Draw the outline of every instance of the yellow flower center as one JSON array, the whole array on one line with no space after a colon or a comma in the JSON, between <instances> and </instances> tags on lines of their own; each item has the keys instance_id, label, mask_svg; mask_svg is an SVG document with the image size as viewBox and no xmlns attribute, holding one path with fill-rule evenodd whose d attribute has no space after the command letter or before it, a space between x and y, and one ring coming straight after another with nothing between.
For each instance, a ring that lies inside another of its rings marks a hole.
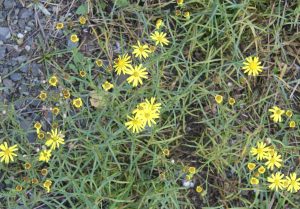
<instances>
[{"instance_id":1,"label":"yellow flower center","mask_svg":"<svg viewBox=\"0 0 300 209\"><path fill-rule=\"evenodd\" d=\"M134 77L139 77L139 72L135 71L133 74Z\"/></svg>"},{"instance_id":2,"label":"yellow flower center","mask_svg":"<svg viewBox=\"0 0 300 209\"><path fill-rule=\"evenodd\" d=\"M118 61L118 65L120 68L124 68L125 66L125 61L121 59Z\"/></svg>"},{"instance_id":3,"label":"yellow flower center","mask_svg":"<svg viewBox=\"0 0 300 209\"><path fill-rule=\"evenodd\" d=\"M281 110L276 110L275 113L277 115L281 115Z\"/></svg>"},{"instance_id":4,"label":"yellow flower center","mask_svg":"<svg viewBox=\"0 0 300 209\"><path fill-rule=\"evenodd\" d=\"M257 63L255 62L251 62L249 66L249 68L253 70L257 69Z\"/></svg>"},{"instance_id":5,"label":"yellow flower center","mask_svg":"<svg viewBox=\"0 0 300 209\"><path fill-rule=\"evenodd\" d=\"M257 148L257 152L259 155L263 154L263 148Z\"/></svg>"},{"instance_id":6,"label":"yellow flower center","mask_svg":"<svg viewBox=\"0 0 300 209\"><path fill-rule=\"evenodd\" d=\"M4 152L6 156L12 155L11 154L12 152L8 149L7 148Z\"/></svg>"},{"instance_id":7,"label":"yellow flower center","mask_svg":"<svg viewBox=\"0 0 300 209\"><path fill-rule=\"evenodd\" d=\"M144 50L143 46L141 46L137 49L141 52L139 53L143 53L144 51Z\"/></svg>"}]
</instances>

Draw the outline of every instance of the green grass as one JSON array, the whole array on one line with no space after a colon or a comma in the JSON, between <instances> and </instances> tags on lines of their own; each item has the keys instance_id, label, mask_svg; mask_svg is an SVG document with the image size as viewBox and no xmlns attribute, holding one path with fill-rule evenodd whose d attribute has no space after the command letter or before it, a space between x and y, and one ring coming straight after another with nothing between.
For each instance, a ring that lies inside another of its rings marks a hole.
<instances>
[{"instance_id":1,"label":"green grass","mask_svg":"<svg viewBox=\"0 0 300 209\"><path fill-rule=\"evenodd\" d=\"M37 86L36 93L27 97L35 100L40 90L45 89L49 94L63 88L69 88L73 97L82 97L85 106L79 111L74 109L70 101L57 98L57 92L43 102L29 114L26 106L20 110L14 108L14 103L27 98L15 96L11 102L0 103L0 108L7 113L1 115L0 142L5 140L12 144L20 144L16 162L8 165L0 164L0 179L7 187L0 190L1 208L30 208L142 208L262 208L298 208L300 204L299 196L285 191L273 192L267 189L266 181L256 188L249 184L251 176L246 164L255 160L248 150L258 141L271 139L271 143L283 157L284 166L281 170L284 175L294 171L299 174L299 96L299 40L299 7L296 0L285 3L281 1L251 0L239 1L187 0L181 11L191 11L190 20L175 16L176 3L169 1L159 1L136 4L116 3L112 5L91 0L88 6L89 32L85 34L76 21L74 27L63 29L66 37L72 32L80 36L80 49L66 50L65 39L55 39L54 22L43 29L52 35L46 46L41 39L37 39L39 52L33 60L38 60L43 66L46 81L53 73L59 76L59 88L50 88L47 83ZM148 34L154 31L156 18L162 18L165 25L164 29L171 43L168 47L159 48L150 58L143 62L151 76L141 87L133 88L111 70L116 53L115 48L118 42L121 53L131 52L131 47L138 39L153 45ZM130 133L124 125L128 116L139 102L155 96L162 105L161 115L155 126L137 134ZM66 144L54 152L49 164L39 162L36 148L42 149L44 141L36 139L34 143L28 143L27 134L34 133L34 120L42 121L44 130L50 130L54 121L65 134ZM270 119L268 109L275 105L294 111L293 119L298 124L295 129L288 128L288 120L285 116L283 123L275 124ZM251 55L259 56L265 68L260 77L248 77L241 69L244 59ZM205 191L201 194L196 193L194 188L184 188L182 184L184 166L196 166L197 172L193 178L196 186L201 185ZM92 107L89 100L90 91L96 91L102 102L99 108ZM100 86L106 80L112 81L116 88L106 94ZM33 117L28 130L20 127L19 118ZM44 179L51 179L53 183L50 194L41 187ZM61 112L58 116L50 116L49 108L59 104ZM26 176L39 179L39 185L33 185L22 180ZM105 64L103 70L94 66L95 58L101 58ZM216 93L224 96L224 102L218 106L214 100ZM78 71L84 68L88 72L86 78L79 78ZM236 98L236 104L232 107L226 102L230 96ZM39 171L46 167L50 173L45 177L41 176ZM30 162L33 167L28 171L23 168L24 162ZM163 157L162 149L170 149L170 157ZM69 9L74 12L81 4L77 2ZM15 190L16 185L21 185L25 188L20 193ZM262 180L273 172L267 171ZM69 20L77 21L78 14ZM42 105L48 108L42 111Z\"/></svg>"}]
</instances>

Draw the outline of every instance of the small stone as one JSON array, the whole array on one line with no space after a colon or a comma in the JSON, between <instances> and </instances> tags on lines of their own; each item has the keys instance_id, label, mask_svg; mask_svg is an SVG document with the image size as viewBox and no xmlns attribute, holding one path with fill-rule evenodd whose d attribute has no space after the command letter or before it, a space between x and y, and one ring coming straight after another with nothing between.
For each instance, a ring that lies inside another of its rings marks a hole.
<instances>
[{"instance_id":1,"label":"small stone","mask_svg":"<svg viewBox=\"0 0 300 209\"><path fill-rule=\"evenodd\" d=\"M21 72L26 73L27 73L29 69L29 65L27 64L23 66L22 66L20 70Z\"/></svg>"},{"instance_id":2,"label":"small stone","mask_svg":"<svg viewBox=\"0 0 300 209\"><path fill-rule=\"evenodd\" d=\"M0 40L3 41L4 41L10 38L11 36L11 35L10 31L8 27L0 27Z\"/></svg>"},{"instance_id":3,"label":"small stone","mask_svg":"<svg viewBox=\"0 0 300 209\"><path fill-rule=\"evenodd\" d=\"M23 39L19 39L16 41L18 45L22 45L23 43Z\"/></svg>"},{"instance_id":4,"label":"small stone","mask_svg":"<svg viewBox=\"0 0 300 209\"><path fill-rule=\"evenodd\" d=\"M6 54L6 47L4 46L0 46L0 60L4 58Z\"/></svg>"},{"instance_id":5,"label":"small stone","mask_svg":"<svg viewBox=\"0 0 300 209\"><path fill-rule=\"evenodd\" d=\"M29 52L31 48L28 44L27 46L26 44L25 49L28 53Z\"/></svg>"},{"instance_id":6,"label":"small stone","mask_svg":"<svg viewBox=\"0 0 300 209\"><path fill-rule=\"evenodd\" d=\"M4 79L3 82L4 86L8 88L12 88L14 85L14 83L9 79Z\"/></svg>"},{"instance_id":7,"label":"small stone","mask_svg":"<svg viewBox=\"0 0 300 209\"><path fill-rule=\"evenodd\" d=\"M19 13L19 18L22 19L26 19L33 15L33 10L32 9L22 8Z\"/></svg>"},{"instance_id":8,"label":"small stone","mask_svg":"<svg viewBox=\"0 0 300 209\"><path fill-rule=\"evenodd\" d=\"M40 68L39 70L40 66L38 64L34 63L33 63L31 67L31 71L33 76L38 76L40 72Z\"/></svg>"},{"instance_id":9,"label":"small stone","mask_svg":"<svg viewBox=\"0 0 300 209\"><path fill-rule=\"evenodd\" d=\"M11 0L5 0L3 4L4 8L7 10L11 9L15 6L15 2Z\"/></svg>"},{"instance_id":10,"label":"small stone","mask_svg":"<svg viewBox=\"0 0 300 209\"><path fill-rule=\"evenodd\" d=\"M25 30L26 32L24 33L28 33L27 32L32 30L31 27L27 26L25 26Z\"/></svg>"},{"instance_id":11,"label":"small stone","mask_svg":"<svg viewBox=\"0 0 300 209\"><path fill-rule=\"evenodd\" d=\"M19 73L13 73L10 77L11 80L14 81L18 81L22 79L22 75Z\"/></svg>"},{"instance_id":12,"label":"small stone","mask_svg":"<svg viewBox=\"0 0 300 209\"><path fill-rule=\"evenodd\" d=\"M13 60L18 62L19 64L25 62L27 60L27 56L23 55L18 57L13 58Z\"/></svg>"},{"instance_id":13,"label":"small stone","mask_svg":"<svg viewBox=\"0 0 300 209\"><path fill-rule=\"evenodd\" d=\"M24 37L25 36L21 33L18 33L17 36L19 39L23 39Z\"/></svg>"},{"instance_id":14,"label":"small stone","mask_svg":"<svg viewBox=\"0 0 300 209\"><path fill-rule=\"evenodd\" d=\"M0 46L4 44L4 42L2 41L0 41Z\"/></svg>"}]
</instances>

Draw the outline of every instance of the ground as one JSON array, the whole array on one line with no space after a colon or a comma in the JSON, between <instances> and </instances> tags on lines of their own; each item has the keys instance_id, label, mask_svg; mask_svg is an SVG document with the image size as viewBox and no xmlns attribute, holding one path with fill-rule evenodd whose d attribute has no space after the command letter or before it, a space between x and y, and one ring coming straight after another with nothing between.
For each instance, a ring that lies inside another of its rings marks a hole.
<instances>
[{"instance_id":1,"label":"ground","mask_svg":"<svg viewBox=\"0 0 300 209\"><path fill-rule=\"evenodd\" d=\"M300 3L296 0L285 1L255 0L236 1L206 0L185 0L181 6L174 0L153 0L137 1L125 0L52 1L0 0L0 144L6 143L19 146L13 163L0 162L0 208L162 208L290 208L300 208L299 193L288 192L287 188L276 191L269 188L268 177L280 171L285 177L294 172L300 176L299 134L300 112L300 55L299 29ZM137 105L153 97L161 104L156 124L148 125L140 133L132 133L125 125ZM114 63L117 57L126 53L130 54L134 65L142 64L147 68L148 76L137 88L126 82L128 75L116 75ZM282 166L258 175L256 170L260 165L266 167L265 160L259 161L250 151L257 146L257 142L264 142L266 146L281 155ZM48 149L46 142L50 137L51 130L56 129L64 135L64 144L52 151L51 159L47 162L39 160L40 151ZM248 75L242 68L247 57L258 57L263 67L262 72L257 76ZM134 58L132 46L138 42L156 47L147 59ZM166 33L168 45L156 45L150 36L155 30ZM275 106L285 111L280 122L273 121L269 110ZM106 80L115 86L106 92L102 85ZM78 108L72 104L75 98L82 98L83 104ZM49 82L52 76L58 77L58 84L52 87ZM70 40L71 34L77 34L79 41L74 43ZM63 90L69 90L71 98L64 98ZM37 121L43 126L40 131L33 127ZM163 25L156 30L157 19L162 19ZM44 184L47 180L52 182L50 192ZM43 90L48 97L43 101L39 96ZM255 170L249 170L248 163L256 163ZM224 97L220 104L215 98L216 94ZM250 184L253 177L259 179L259 184ZM80 16L86 17L86 24L79 23ZM64 23L64 29L57 29L57 23ZM230 97L235 99L235 105L227 103ZM37 138L40 132L46 134L44 139ZM53 111L56 106L61 111L56 115ZM103 61L102 67L96 64L97 59ZM79 76L82 69L87 76ZM288 110L292 110L292 116L286 114ZM30 163L31 167L26 169L25 163ZM194 174L190 172L193 166L196 170ZM295 121L295 127L291 127L291 121ZM196 191L199 185L204 191ZM42 174L42 168L48 171Z\"/></svg>"}]
</instances>

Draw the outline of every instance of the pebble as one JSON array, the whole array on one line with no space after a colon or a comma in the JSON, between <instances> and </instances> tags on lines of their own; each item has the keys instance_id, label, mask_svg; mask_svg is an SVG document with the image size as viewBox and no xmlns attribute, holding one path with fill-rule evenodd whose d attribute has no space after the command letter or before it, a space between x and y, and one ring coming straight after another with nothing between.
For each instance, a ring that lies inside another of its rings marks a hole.
<instances>
[{"instance_id":1,"label":"pebble","mask_svg":"<svg viewBox=\"0 0 300 209\"><path fill-rule=\"evenodd\" d=\"M14 83L9 79L4 79L3 82L4 86L8 88L12 88L14 85Z\"/></svg>"},{"instance_id":2,"label":"pebble","mask_svg":"<svg viewBox=\"0 0 300 209\"><path fill-rule=\"evenodd\" d=\"M21 56L20 56L13 58L13 60L19 62L17 63L22 63L26 61L27 60L27 56L23 55Z\"/></svg>"},{"instance_id":3,"label":"pebble","mask_svg":"<svg viewBox=\"0 0 300 209\"><path fill-rule=\"evenodd\" d=\"M23 65L20 70L20 71L24 73L27 73L29 69L29 65L27 64L25 65Z\"/></svg>"},{"instance_id":4,"label":"pebble","mask_svg":"<svg viewBox=\"0 0 300 209\"><path fill-rule=\"evenodd\" d=\"M32 9L22 8L19 13L19 18L22 19L26 19L33 15L33 10Z\"/></svg>"},{"instance_id":5,"label":"pebble","mask_svg":"<svg viewBox=\"0 0 300 209\"><path fill-rule=\"evenodd\" d=\"M4 41L10 38L11 36L11 35L10 31L8 27L0 27L0 40L3 41Z\"/></svg>"},{"instance_id":6,"label":"pebble","mask_svg":"<svg viewBox=\"0 0 300 209\"><path fill-rule=\"evenodd\" d=\"M25 49L28 53L29 52L31 48L28 44L27 46L26 44Z\"/></svg>"},{"instance_id":7,"label":"pebble","mask_svg":"<svg viewBox=\"0 0 300 209\"><path fill-rule=\"evenodd\" d=\"M21 33L18 33L17 36L19 39L23 39L24 37L25 36Z\"/></svg>"},{"instance_id":8,"label":"pebble","mask_svg":"<svg viewBox=\"0 0 300 209\"><path fill-rule=\"evenodd\" d=\"M4 46L0 46L0 60L4 58L6 54L6 47Z\"/></svg>"},{"instance_id":9,"label":"pebble","mask_svg":"<svg viewBox=\"0 0 300 209\"><path fill-rule=\"evenodd\" d=\"M3 4L4 8L7 10L11 9L15 6L15 2L11 0L5 0Z\"/></svg>"},{"instance_id":10,"label":"pebble","mask_svg":"<svg viewBox=\"0 0 300 209\"><path fill-rule=\"evenodd\" d=\"M13 73L10 77L11 80L14 81L18 81L22 79L22 75L19 73Z\"/></svg>"}]
</instances>

